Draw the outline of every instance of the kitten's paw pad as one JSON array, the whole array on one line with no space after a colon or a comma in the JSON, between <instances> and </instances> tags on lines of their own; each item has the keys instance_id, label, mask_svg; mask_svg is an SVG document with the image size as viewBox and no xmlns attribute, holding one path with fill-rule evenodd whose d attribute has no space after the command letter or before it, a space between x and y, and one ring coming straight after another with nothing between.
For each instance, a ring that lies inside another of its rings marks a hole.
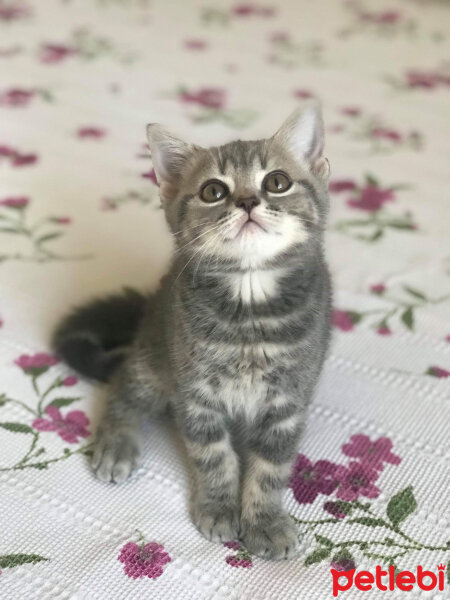
<instances>
[{"instance_id":1,"label":"kitten's paw pad","mask_svg":"<svg viewBox=\"0 0 450 600\"><path fill-rule=\"evenodd\" d=\"M133 437L128 433L112 432L100 435L96 442L91 464L98 479L104 482L108 482L121 483L127 479L137 464L140 453L138 445Z\"/></svg>"},{"instance_id":2,"label":"kitten's paw pad","mask_svg":"<svg viewBox=\"0 0 450 600\"><path fill-rule=\"evenodd\" d=\"M282 514L269 519L253 523L246 522L243 526L241 534L241 538L246 549L251 553L266 559L277 560L294 558L298 551L298 535L295 527L292 521L288 515Z\"/></svg>"},{"instance_id":3,"label":"kitten's paw pad","mask_svg":"<svg viewBox=\"0 0 450 600\"><path fill-rule=\"evenodd\" d=\"M221 542L232 541L238 537L239 529L239 512L237 508L231 508L224 506L213 507L209 506L207 508L203 507L198 507L194 512L193 520L197 528L204 537L213 542Z\"/></svg>"}]
</instances>

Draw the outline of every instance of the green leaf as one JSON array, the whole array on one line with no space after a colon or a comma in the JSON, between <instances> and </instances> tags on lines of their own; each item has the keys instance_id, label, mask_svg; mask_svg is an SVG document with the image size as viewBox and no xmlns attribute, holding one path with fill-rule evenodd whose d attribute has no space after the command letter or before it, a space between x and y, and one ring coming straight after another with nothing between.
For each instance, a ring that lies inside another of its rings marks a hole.
<instances>
[{"instance_id":1,"label":"green leaf","mask_svg":"<svg viewBox=\"0 0 450 600\"><path fill-rule=\"evenodd\" d=\"M346 515L348 515L352 513L357 503L353 504L353 503L340 500L337 500L337 503L340 509L340 511Z\"/></svg>"},{"instance_id":2,"label":"green leaf","mask_svg":"<svg viewBox=\"0 0 450 600\"><path fill-rule=\"evenodd\" d=\"M334 546L333 541L328 538L324 536L318 535L320 534L315 534L315 538L317 542L323 546L329 547L330 548Z\"/></svg>"},{"instance_id":3,"label":"green leaf","mask_svg":"<svg viewBox=\"0 0 450 600\"><path fill-rule=\"evenodd\" d=\"M354 325L361 321L362 317L362 314L355 311L345 311L349 317L351 321Z\"/></svg>"},{"instance_id":4,"label":"green leaf","mask_svg":"<svg viewBox=\"0 0 450 600\"><path fill-rule=\"evenodd\" d=\"M309 566L313 564L321 562L330 556L331 552L331 548L325 547L319 547L306 557L304 563L305 566Z\"/></svg>"},{"instance_id":5,"label":"green leaf","mask_svg":"<svg viewBox=\"0 0 450 600\"><path fill-rule=\"evenodd\" d=\"M38 238L37 238L36 242L40 244L44 242L47 242L54 239L61 237L63 234L62 232L56 232L48 234L47 234Z\"/></svg>"},{"instance_id":6,"label":"green leaf","mask_svg":"<svg viewBox=\"0 0 450 600\"><path fill-rule=\"evenodd\" d=\"M69 405L76 401L80 401L81 397L70 398L66 398L58 397L53 400L49 405L50 406L54 406L58 408L64 407Z\"/></svg>"},{"instance_id":7,"label":"green leaf","mask_svg":"<svg viewBox=\"0 0 450 600\"><path fill-rule=\"evenodd\" d=\"M3 423L0 423L0 427L7 430L11 432L24 433L33 434L35 433L33 429L27 425L19 423L7 422Z\"/></svg>"},{"instance_id":8,"label":"green leaf","mask_svg":"<svg viewBox=\"0 0 450 600\"><path fill-rule=\"evenodd\" d=\"M350 560L354 562L355 564L355 561L353 555L345 548L341 548L337 553L332 556L331 562L340 562L344 560Z\"/></svg>"},{"instance_id":9,"label":"green leaf","mask_svg":"<svg viewBox=\"0 0 450 600\"><path fill-rule=\"evenodd\" d=\"M394 495L390 500L387 507L387 515L394 526L396 527L418 508L411 486L408 487Z\"/></svg>"},{"instance_id":10,"label":"green leaf","mask_svg":"<svg viewBox=\"0 0 450 600\"><path fill-rule=\"evenodd\" d=\"M22 554L20 553L18 554L0 555L0 568L11 568L16 567L23 564L31 563L35 563L43 561L48 561L49 559L36 554Z\"/></svg>"},{"instance_id":11,"label":"green leaf","mask_svg":"<svg viewBox=\"0 0 450 600\"><path fill-rule=\"evenodd\" d=\"M368 517L356 517L349 521L351 523L356 523L364 525L370 527L374 527L385 526L385 522L381 519Z\"/></svg>"},{"instance_id":12,"label":"green leaf","mask_svg":"<svg viewBox=\"0 0 450 600\"><path fill-rule=\"evenodd\" d=\"M404 290L408 292L410 294L415 297L423 300L427 300L426 296L422 293L417 290L406 285L403 285Z\"/></svg>"},{"instance_id":13,"label":"green leaf","mask_svg":"<svg viewBox=\"0 0 450 600\"><path fill-rule=\"evenodd\" d=\"M408 230L413 230L416 228L414 228L412 223L401 222L397 221L396 222L392 221L392 222L387 223L387 226L395 229Z\"/></svg>"},{"instance_id":14,"label":"green leaf","mask_svg":"<svg viewBox=\"0 0 450 600\"><path fill-rule=\"evenodd\" d=\"M450 586L450 559L447 564L447 582Z\"/></svg>"},{"instance_id":15,"label":"green leaf","mask_svg":"<svg viewBox=\"0 0 450 600\"><path fill-rule=\"evenodd\" d=\"M406 325L408 329L413 330L414 328L414 317L413 308L409 307L402 313L401 318L402 322Z\"/></svg>"},{"instance_id":16,"label":"green leaf","mask_svg":"<svg viewBox=\"0 0 450 600\"><path fill-rule=\"evenodd\" d=\"M365 180L366 178L366 183L370 185L377 186L377 188L379 184L377 179L372 175L370 174L366 174Z\"/></svg>"}]
</instances>

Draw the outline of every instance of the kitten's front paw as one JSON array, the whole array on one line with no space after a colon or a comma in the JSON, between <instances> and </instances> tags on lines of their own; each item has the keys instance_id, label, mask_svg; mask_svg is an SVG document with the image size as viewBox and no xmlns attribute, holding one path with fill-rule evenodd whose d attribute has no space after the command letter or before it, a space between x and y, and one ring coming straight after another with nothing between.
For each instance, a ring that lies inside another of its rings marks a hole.
<instances>
[{"instance_id":1,"label":"kitten's front paw","mask_svg":"<svg viewBox=\"0 0 450 600\"><path fill-rule=\"evenodd\" d=\"M121 483L127 479L137 464L140 453L140 449L135 437L131 432L115 431L100 433L96 441L93 456L91 462L93 468L98 479L104 482L108 482Z\"/></svg>"},{"instance_id":2,"label":"kitten's front paw","mask_svg":"<svg viewBox=\"0 0 450 600\"><path fill-rule=\"evenodd\" d=\"M221 542L232 541L238 537L239 529L239 512L237 507L231 507L220 504L217 505L209 504L200 504L194 507L193 516L194 523L202 535L209 540L215 542Z\"/></svg>"},{"instance_id":3,"label":"kitten's front paw","mask_svg":"<svg viewBox=\"0 0 450 600\"><path fill-rule=\"evenodd\" d=\"M247 521L242 523L241 538L246 549L250 552L263 558L276 560L293 558L297 553L298 549L298 538L295 526L290 518L287 514L283 513L270 518L264 519L254 522Z\"/></svg>"}]
</instances>

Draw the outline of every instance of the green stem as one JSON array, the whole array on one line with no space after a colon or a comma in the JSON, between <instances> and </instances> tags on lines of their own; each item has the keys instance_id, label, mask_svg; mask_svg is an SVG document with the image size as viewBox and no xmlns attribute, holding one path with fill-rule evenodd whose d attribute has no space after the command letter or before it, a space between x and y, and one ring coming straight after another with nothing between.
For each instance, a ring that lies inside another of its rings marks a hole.
<instances>
[{"instance_id":1,"label":"green stem","mask_svg":"<svg viewBox=\"0 0 450 600\"><path fill-rule=\"evenodd\" d=\"M61 379L58 377L49 387L42 395L39 400L37 410L39 416L43 416L42 415L45 409L43 409L43 403L45 399L52 390L61 385Z\"/></svg>"},{"instance_id":2,"label":"green stem","mask_svg":"<svg viewBox=\"0 0 450 600\"><path fill-rule=\"evenodd\" d=\"M27 453L26 454L17 465L17 466L24 465L30 457L36 446L37 442L39 438L39 433L34 431L33 435L33 439L30 447Z\"/></svg>"},{"instance_id":3,"label":"green stem","mask_svg":"<svg viewBox=\"0 0 450 600\"><path fill-rule=\"evenodd\" d=\"M5 397L0 398L6 402L10 402L19 405L24 409L29 412L34 416L38 416L38 415L33 409L28 406L23 402L19 400L12 399L5 396Z\"/></svg>"},{"instance_id":4,"label":"green stem","mask_svg":"<svg viewBox=\"0 0 450 600\"><path fill-rule=\"evenodd\" d=\"M49 464L65 460L76 454L84 454L87 450L91 448L92 444L89 444L78 449L73 451L69 451L61 456L56 458L41 462L37 463L33 463L23 464L19 463L11 467L6 467L0 468L0 472L23 470L29 468L46 468Z\"/></svg>"}]
</instances>

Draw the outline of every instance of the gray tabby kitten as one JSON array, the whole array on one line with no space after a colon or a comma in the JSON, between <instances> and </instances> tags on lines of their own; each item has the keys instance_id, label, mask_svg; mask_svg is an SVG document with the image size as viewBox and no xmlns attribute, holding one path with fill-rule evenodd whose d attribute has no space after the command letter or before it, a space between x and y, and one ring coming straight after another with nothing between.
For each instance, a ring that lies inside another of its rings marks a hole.
<instances>
[{"instance_id":1,"label":"gray tabby kitten","mask_svg":"<svg viewBox=\"0 0 450 600\"><path fill-rule=\"evenodd\" d=\"M176 240L176 252L168 275L157 292L146 298L131 291L81 307L62 323L55 336L56 349L69 363L84 374L105 380L112 376L108 407L98 432L92 465L100 481L122 483L139 461L144 417L162 413L170 405L195 471L196 489L191 515L199 531L209 540L223 542L239 537L249 551L264 558L279 559L293 557L297 547L297 533L281 502L306 418L306 412L325 358L330 332L330 281L323 253L323 235L328 205L327 184L330 166L322 154L324 134L319 107L311 103L302 111L296 110L273 137L256 141L239 141L207 149L181 141L157 124L148 125L148 139L166 218Z\"/></svg>"}]
</instances>

